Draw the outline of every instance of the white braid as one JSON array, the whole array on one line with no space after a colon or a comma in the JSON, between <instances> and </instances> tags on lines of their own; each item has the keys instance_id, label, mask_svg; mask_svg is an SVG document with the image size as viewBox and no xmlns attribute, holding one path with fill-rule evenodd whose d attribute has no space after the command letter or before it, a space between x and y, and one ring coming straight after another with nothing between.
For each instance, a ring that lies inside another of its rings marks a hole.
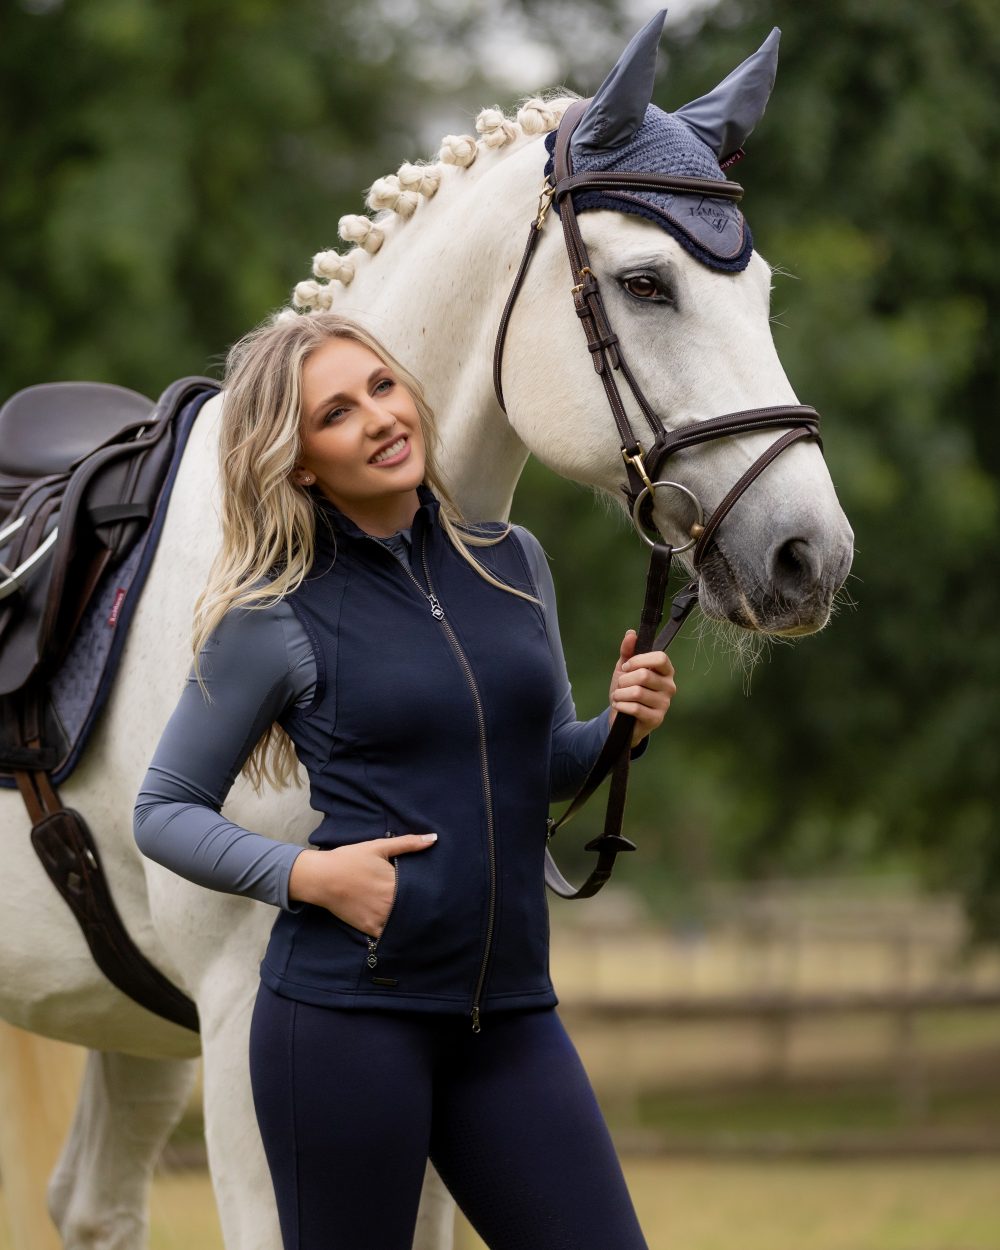
<instances>
[{"instance_id":1,"label":"white braid","mask_svg":"<svg viewBox=\"0 0 1000 1250\"><path fill-rule=\"evenodd\" d=\"M471 136L448 135L443 138L439 156L440 162L466 168L472 165L478 154L478 146L476 140Z\"/></svg>"},{"instance_id":2,"label":"white braid","mask_svg":"<svg viewBox=\"0 0 1000 1250\"><path fill-rule=\"evenodd\" d=\"M481 135L486 146L490 148L498 148L512 142L518 137L519 131L518 127L506 117L499 108L484 108L479 114L476 120L476 130Z\"/></svg>"},{"instance_id":3,"label":"white braid","mask_svg":"<svg viewBox=\"0 0 1000 1250\"><path fill-rule=\"evenodd\" d=\"M556 128L569 101L562 99L546 101L538 97L534 97L525 101L518 110L517 120L525 133L531 135L546 133Z\"/></svg>"},{"instance_id":4,"label":"white braid","mask_svg":"<svg viewBox=\"0 0 1000 1250\"><path fill-rule=\"evenodd\" d=\"M333 281L338 280L345 285L349 284L354 276L354 260L350 254L344 256L334 250L328 250L317 253L313 258L313 273L319 277L324 277Z\"/></svg>"},{"instance_id":5,"label":"white braid","mask_svg":"<svg viewBox=\"0 0 1000 1250\"><path fill-rule=\"evenodd\" d=\"M292 300L293 305L298 308L309 308L313 306L318 296L320 288L317 282L310 280L298 282L293 291Z\"/></svg>"},{"instance_id":6,"label":"white braid","mask_svg":"<svg viewBox=\"0 0 1000 1250\"><path fill-rule=\"evenodd\" d=\"M435 194L440 185L442 173L440 166L436 164L421 165L405 162L397 172L397 177L402 188L406 191L421 195L429 199Z\"/></svg>"},{"instance_id":7,"label":"white braid","mask_svg":"<svg viewBox=\"0 0 1000 1250\"><path fill-rule=\"evenodd\" d=\"M292 302L295 307L302 308L312 311L326 311L332 308L334 289L330 284L320 284L310 280L306 280L298 283L293 291Z\"/></svg>"},{"instance_id":8,"label":"white braid","mask_svg":"<svg viewBox=\"0 0 1000 1250\"><path fill-rule=\"evenodd\" d=\"M416 209L420 201L420 197L415 192L403 190L398 175L391 174L376 180L372 185L366 199L367 206L374 211L390 210L405 218L410 217Z\"/></svg>"},{"instance_id":9,"label":"white braid","mask_svg":"<svg viewBox=\"0 0 1000 1250\"><path fill-rule=\"evenodd\" d=\"M323 284L307 280L296 285L292 299L295 308L311 311L327 310L331 307L337 289L333 283L349 284L355 275L355 257L359 249L373 256L383 245L392 213L405 220L414 213L422 197L429 200L438 190L447 166L469 168L482 151L496 150L522 139L545 133L556 128L571 98L553 95L549 100L533 96L522 103L515 119L509 118L497 106L481 109L476 120L476 129L481 137L478 141L472 135L448 135L443 138L436 162L421 164L404 162L397 172L376 180L369 190L365 204L380 217L351 214L341 217L338 224L338 237L354 246L345 256L332 249L316 253L312 261L315 276L327 279ZM300 315L287 309L289 316Z\"/></svg>"},{"instance_id":10,"label":"white braid","mask_svg":"<svg viewBox=\"0 0 1000 1250\"><path fill-rule=\"evenodd\" d=\"M347 242L351 242L362 248L370 254L376 253L383 244L385 236L383 230L370 218L365 216L352 214L341 217L338 224L338 233L341 239Z\"/></svg>"}]
</instances>

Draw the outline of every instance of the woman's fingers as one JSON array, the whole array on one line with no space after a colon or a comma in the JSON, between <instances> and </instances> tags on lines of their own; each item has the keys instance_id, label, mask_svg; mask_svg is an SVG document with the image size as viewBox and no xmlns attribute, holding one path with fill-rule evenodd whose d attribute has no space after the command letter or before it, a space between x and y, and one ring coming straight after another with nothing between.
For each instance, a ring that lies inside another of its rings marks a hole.
<instances>
[{"instance_id":1,"label":"woman's fingers","mask_svg":"<svg viewBox=\"0 0 1000 1250\"><path fill-rule=\"evenodd\" d=\"M373 840L370 844L375 851L387 858L393 857L398 854L424 850L435 842L438 834L432 832L428 833L397 835L383 839Z\"/></svg>"},{"instance_id":2,"label":"woman's fingers","mask_svg":"<svg viewBox=\"0 0 1000 1250\"><path fill-rule=\"evenodd\" d=\"M618 712L634 717L636 723L632 738L633 747L661 724L676 692L673 665L666 653L662 651L627 655L634 646L634 633L630 633L623 644L620 657L613 676L610 694L612 721Z\"/></svg>"},{"instance_id":3,"label":"woman's fingers","mask_svg":"<svg viewBox=\"0 0 1000 1250\"><path fill-rule=\"evenodd\" d=\"M638 685L623 686L616 689L612 699L613 706L620 707L627 701L650 708L666 708L676 692L676 687L671 683L670 687L656 688Z\"/></svg>"},{"instance_id":4,"label":"woman's fingers","mask_svg":"<svg viewBox=\"0 0 1000 1250\"><path fill-rule=\"evenodd\" d=\"M674 668L667 654L661 651L630 656L622 665L623 672L631 672L641 668L655 671L665 676L673 676Z\"/></svg>"},{"instance_id":5,"label":"woman's fingers","mask_svg":"<svg viewBox=\"0 0 1000 1250\"><path fill-rule=\"evenodd\" d=\"M672 675L666 675L655 670L645 669L623 672L618 675L616 688L633 687L641 687L653 690L665 690L676 689Z\"/></svg>"}]
</instances>

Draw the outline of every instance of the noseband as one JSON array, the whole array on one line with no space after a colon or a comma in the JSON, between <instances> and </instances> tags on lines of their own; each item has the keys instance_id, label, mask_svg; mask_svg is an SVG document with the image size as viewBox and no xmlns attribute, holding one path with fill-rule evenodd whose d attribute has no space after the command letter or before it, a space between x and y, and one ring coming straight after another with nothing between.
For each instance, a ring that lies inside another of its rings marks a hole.
<instances>
[{"instance_id":1,"label":"noseband","mask_svg":"<svg viewBox=\"0 0 1000 1250\"><path fill-rule=\"evenodd\" d=\"M697 571L726 516L748 488L781 453L801 438L814 438L822 447L817 410L804 405L779 405L730 413L668 431L638 384L623 355L620 339L613 331L579 226L573 203L573 192L588 190L655 190L739 201L744 189L734 182L673 175L602 172L573 173L570 140L590 101L576 100L567 108L557 131L554 155L554 182L546 179L522 258L500 320L494 353L493 378L497 400L506 412L502 389L502 359L510 318L552 202L557 201L573 282L571 293L595 369L601 379L619 436L626 473L624 491L636 530L652 550L635 654L664 649L678 632L697 601L698 582L690 582L674 597L667 626L655 634L662 615L672 555L693 548L691 562ZM609 773L613 773L604 833L585 846L599 855L597 865L579 890L568 884L546 851L545 878L551 890L565 898L581 898L595 894L610 876L617 852L637 849L621 832L634 717L619 713L600 755L583 786L557 822L549 821L548 836L574 815ZM705 521L702 504L687 486L660 476L668 459L680 450L720 438L782 427L786 430L736 481ZM652 506L657 489L672 489L691 500L696 519L688 531L688 541L674 548L658 532L651 539L645 528L654 528ZM647 451L633 432L615 376L623 377L649 427L652 440Z\"/></svg>"}]
</instances>

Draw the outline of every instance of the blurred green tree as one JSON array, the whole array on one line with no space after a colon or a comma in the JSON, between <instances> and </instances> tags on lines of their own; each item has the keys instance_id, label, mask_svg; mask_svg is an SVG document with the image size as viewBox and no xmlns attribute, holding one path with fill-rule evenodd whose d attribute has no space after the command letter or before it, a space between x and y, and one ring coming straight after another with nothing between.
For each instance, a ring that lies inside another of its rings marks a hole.
<instances>
[{"instance_id":1,"label":"blurred green tree","mask_svg":"<svg viewBox=\"0 0 1000 1250\"><path fill-rule=\"evenodd\" d=\"M206 371L206 361L289 296L289 274L305 278L312 253L335 243L338 216L361 208L359 191L414 145L413 80L400 63L396 46L378 44L358 16L361 3L263 0L89 0L85 3L26 0L6 15L0 59L5 104L0 120L5 165L0 224L7 251L0 282L0 315L6 328L1 382L4 393L40 380L88 375L156 393L173 377Z\"/></svg>"},{"instance_id":2,"label":"blurred green tree","mask_svg":"<svg viewBox=\"0 0 1000 1250\"><path fill-rule=\"evenodd\" d=\"M845 607L830 630L791 649L781 646L744 681L739 652L709 631L676 644L681 696L636 776L629 821L643 853L622 865L622 878L681 908L708 877L917 866L930 883L961 889L982 934L1000 935L1000 843L996 819L1000 653L995 545L1000 437L996 415L1000 255L991 235L1000 197L991 162L1000 148L1000 9L984 0L952 0L930 7L909 0L727 1L691 10L668 30L656 101L668 110L708 89L756 46L774 23L783 26L781 64L771 105L734 174L747 188L746 210L760 248L775 265L775 340L798 393L824 413L828 460L857 535L858 553ZM404 159L429 153L439 132L470 130L476 107L561 81L585 94L595 87L637 19L623 0L455 5L433 0L16 0L6 8L0 47L3 265L0 269L0 396L36 381L92 376L156 394L173 377L212 370L230 342L286 298L314 252L334 244L340 214L361 211L362 188ZM581 490L531 465L516 499L515 517L536 529L553 558L566 645L582 716L603 707L618 642L635 613L642 580L643 548ZM546 80L514 86L502 41L530 40L552 67ZM562 836L561 861L597 826L596 810Z\"/></svg>"},{"instance_id":3,"label":"blurred green tree","mask_svg":"<svg viewBox=\"0 0 1000 1250\"><path fill-rule=\"evenodd\" d=\"M753 698L740 697L738 680L690 660L692 644L678 644L681 695L650 758L638 767L632 825L661 850L662 874L634 873L655 888L664 874L681 886L712 873L777 874L916 865L930 884L962 890L981 936L1000 938L1000 838L997 794L1000 582L996 576L999 322L988 314L1000 294L1000 255L992 231L1000 216L995 157L999 151L1000 9L972 0L937 5L733 0L692 19L668 41L669 69L658 78L656 102L670 110L707 90L756 47L774 23L782 27L781 64L769 109L733 174L747 189L745 208L759 247L777 267L773 305L777 346L797 392L824 414L828 461L856 535L857 556L842 610L830 630L789 650L777 647L753 675ZM519 494L519 510L548 537L570 613L563 626L575 672L592 671L596 661L583 634L602 621L609 597L588 570L613 564L607 549L575 561L576 536L562 533L553 518L567 515L572 489L559 484ZM639 595L639 568L629 567L629 604ZM588 531L588 544L613 541ZM619 629L632 621L618 608Z\"/></svg>"}]
</instances>

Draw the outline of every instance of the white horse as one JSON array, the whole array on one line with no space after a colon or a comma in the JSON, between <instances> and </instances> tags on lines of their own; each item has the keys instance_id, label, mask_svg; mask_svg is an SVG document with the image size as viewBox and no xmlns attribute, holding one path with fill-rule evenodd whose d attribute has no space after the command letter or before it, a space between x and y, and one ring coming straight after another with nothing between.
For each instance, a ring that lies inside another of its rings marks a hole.
<instances>
[{"instance_id":1,"label":"white horse","mask_svg":"<svg viewBox=\"0 0 1000 1250\"><path fill-rule=\"evenodd\" d=\"M207 1152L228 1250L276 1250L280 1242L271 1188L252 1108L247 1059L249 1018L261 955L275 914L263 903L206 892L140 857L130 830L133 798L189 668L192 608L218 539L215 461L219 403L213 399L196 421L173 492L159 548L135 615L112 697L80 765L60 789L65 804L83 812L97 836L118 908L139 948L198 1004L201 1038L150 1014L124 997L98 973L72 917L53 890L29 844L29 823L17 791L0 791L6 904L0 913L0 1015L20 1027L90 1048L78 1112L49 1191L50 1211L69 1250L135 1250L144 1244L148 1184L153 1164L189 1093L193 1057L203 1053ZM477 119L478 138L447 136L437 160L377 181L368 197L373 216L343 218L340 235L357 246L345 256L320 252L315 269L327 282L299 284L296 303L335 308L364 321L425 383L440 420L444 474L468 517L505 518L527 454L620 502L624 470L615 431L568 295L569 275L558 223L551 215L512 319L504 360L505 416L493 395L491 360L498 320L542 186L544 132L554 129L568 101L534 99L511 118L487 109ZM607 210L581 213L581 226L629 361L646 393L671 426L737 410L796 402L771 341L768 313L770 269L757 253L741 273L720 273L698 262L668 233L647 220ZM725 522L723 553L702 593L702 611L767 632L808 632L822 627L851 560L852 536L816 444L802 439L773 464ZM251 829L301 844L319 821L303 789L255 796L241 777L226 804L226 815ZM773 432L722 440L687 453L676 473L712 507L768 442ZM452 1245L453 1203L429 1164L415 1245L420 1250L447 1250ZM670 274L678 299L660 309L641 305L622 292L617 276L653 265ZM657 522L668 525L668 499L657 501Z\"/></svg>"}]
</instances>

